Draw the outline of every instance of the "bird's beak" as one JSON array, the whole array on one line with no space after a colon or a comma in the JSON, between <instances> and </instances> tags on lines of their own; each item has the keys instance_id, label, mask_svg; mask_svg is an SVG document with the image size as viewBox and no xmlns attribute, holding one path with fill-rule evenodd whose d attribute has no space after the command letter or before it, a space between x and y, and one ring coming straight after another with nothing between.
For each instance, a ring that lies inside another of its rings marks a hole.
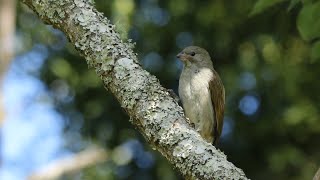
<instances>
[{"instance_id":1,"label":"bird's beak","mask_svg":"<svg viewBox=\"0 0 320 180\"><path fill-rule=\"evenodd\" d=\"M176 57L182 61L183 61L183 62L188 60L188 55L186 53L182 52L179 53L179 55L178 53Z\"/></svg>"}]
</instances>

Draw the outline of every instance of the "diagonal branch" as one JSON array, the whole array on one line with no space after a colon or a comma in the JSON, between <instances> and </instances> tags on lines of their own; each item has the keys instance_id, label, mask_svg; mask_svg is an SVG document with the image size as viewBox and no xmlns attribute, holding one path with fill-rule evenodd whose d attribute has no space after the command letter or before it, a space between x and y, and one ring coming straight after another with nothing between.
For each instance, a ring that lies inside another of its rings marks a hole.
<instances>
[{"instance_id":1,"label":"diagonal branch","mask_svg":"<svg viewBox=\"0 0 320 180\"><path fill-rule=\"evenodd\" d=\"M108 152L101 148L97 147L89 147L89 148L71 156L65 157L54 161L45 166L33 173L28 178L28 180L45 180L62 179L61 176L73 173L78 172L81 170L98 164L107 161L108 157Z\"/></svg>"},{"instance_id":2,"label":"diagonal branch","mask_svg":"<svg viewBox=\"0 0 320 180\"><path fill-rule=\"evenodd\" d=\"M21 0L27 5L46 23L51 25L63 31L82 56L84 56L89 66L93 67L102 80L106 88L111 91L128 114L132 122L143 135L149 144L161 153L186 177L191 177L201 179L247 179L242 170L236 167L230 162L228 162L225 155L210 144L204 141L197 132L188 125L184 116L183 110L169 94L167 90L161 86L157 78L151 75L139 65L136 55L133 51L133 45L129 42L125 43L120 39L119 34L115 32L114 27L109 21L90 4L85 0Z\"/></svg>"}]
</instances>

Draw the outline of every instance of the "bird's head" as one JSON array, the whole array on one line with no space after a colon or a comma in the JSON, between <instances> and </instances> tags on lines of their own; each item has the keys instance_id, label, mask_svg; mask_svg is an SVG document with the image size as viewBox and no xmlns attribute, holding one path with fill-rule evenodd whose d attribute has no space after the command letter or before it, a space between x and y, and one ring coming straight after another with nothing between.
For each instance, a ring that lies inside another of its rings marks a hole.
<instances>
[{"instance_id":1,"label":"bird's head","mask_svg":"<svg viewBox=\"0 0 320 180\"><path fill-rule=\"evenodd\" d=\"M203 66L212 66L212 62L209 54L206 50L200 47L196 46L189 46L182 50L177 56L185 65L195 65L200 67Z\"/></svg>"}]
</instances>

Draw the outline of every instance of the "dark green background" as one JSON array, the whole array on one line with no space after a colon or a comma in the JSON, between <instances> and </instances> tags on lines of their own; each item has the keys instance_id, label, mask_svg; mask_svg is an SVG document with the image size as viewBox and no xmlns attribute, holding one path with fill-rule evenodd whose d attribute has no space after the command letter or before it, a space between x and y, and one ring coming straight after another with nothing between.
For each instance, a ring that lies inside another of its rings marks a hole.
<instances>
[{"instance_id":1,"label":"dark green background","mask_svg":"<svg viewBox=\"0 0 320 180\"><path fill-rule=\"evenodd\" d=\"M229 160L242 169L249 178L262 180L277 179L282 180L286 179L295 180L311 179L320 165L320 110L320 87L319 83L320 69L320 2L309 0L257 0L215 0L209 1L187 0L96 0L95 7L106 15L117 27L123 38L131 38L136 44L135 50L145 69L157 76L164 87L177 90L179 74L181 66L175 57L183 46L194 44L205 48L211 53L215 68L219 72L226 89L226 95L225 132L218 147L227 155ZM69 96L74 100L56 99L56 108L70 120L65 123L65 137L69 142L66 147L76 152L87 146L73 141L72 131L81 131L83 138L93 143L101 145L111 150L111 158L108 162L85 170L80 174L66 176L65 179L72 179L79 176L84 179L181 179L179 173L157 152L152 150L130 123L127 116L110 93L106 91L92 69L88 69L84 59L77 53L61 32L44 25L35 15L23 5L18 4L17 31L22 34L25 43L21 45L25 51L38 43L43 44L49 48L49 57L40 75L51 91L55 92L57 79L65 82L71 90ZM123 159L128 149L134 154L128 161Z\"/></svg>"}]
</instances>

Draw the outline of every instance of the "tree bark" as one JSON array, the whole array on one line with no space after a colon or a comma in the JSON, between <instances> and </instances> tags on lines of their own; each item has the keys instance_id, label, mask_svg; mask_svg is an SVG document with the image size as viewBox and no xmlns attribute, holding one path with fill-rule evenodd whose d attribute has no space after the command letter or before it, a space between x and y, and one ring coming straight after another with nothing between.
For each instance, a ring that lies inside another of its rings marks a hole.
<instances>
[{"instance_id":1,"label":"tree bark","mask_svg":"<svg viewBox=\"0 0 320 180\"><path fill-rule=\"evenodd\" d=\"M128 114L132 123L142 134L150 145L164 156L186 177L196 179L247 179L242 170L236 167L230 162L228 162L225 155L210 144L204 141L196 131L188 125L184 116L183 110L173 98L169 94L167 90L161 86L157 78L146 71L139 65L136 55L132 50L134 45L129 42L123 42L112 24L86 0L21 0L27 5L46 23L52 25L64 32L71 42L86 60L89 66L94 68L96 72L101 78L106 88L111 91Z\"/></svg>"}]
</instances>

